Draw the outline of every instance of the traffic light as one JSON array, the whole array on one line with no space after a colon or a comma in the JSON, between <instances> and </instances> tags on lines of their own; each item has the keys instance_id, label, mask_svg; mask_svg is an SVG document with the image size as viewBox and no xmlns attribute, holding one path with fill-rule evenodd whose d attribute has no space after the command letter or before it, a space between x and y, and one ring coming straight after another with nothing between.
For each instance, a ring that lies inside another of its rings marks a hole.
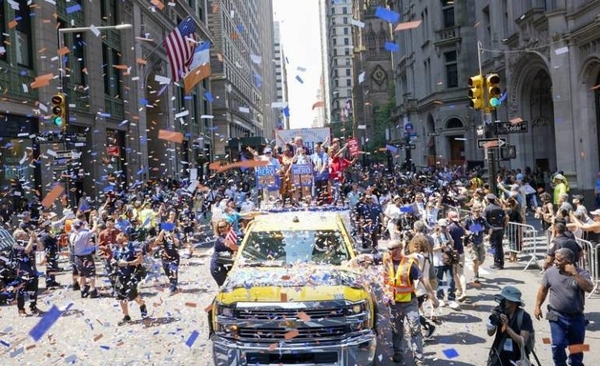
<instances>
[{"instance_id":1,"label":"traffic light","mask_svg":"<svg viewBox=\"0 0 600 366\"><path fill-rule=\"evenodd\" d=\"M486 76L486 82L488 101L488 105L492 108L498 107L501 103L500 99L501 95L501 91L499 86L500 78L497 74L493 73Z\"/></svg>"},{"instance_id":2,"label":"traffic light","mask_svg":"<svg viewBox=\"0 0 600 366\"><path fill-rule=\"evenodd\" d=\"M58 93L52 97L52 123L63 130L65 130L67 122L66 119L66 97L63 93Z\"/></svg>"},{"instance_id":3,"label":"traffic light","mask_svg":"<svg viewBox=\"0 0 600 366\"><path fill-rule=\"evenodd\" d=\"M469 92L470 104L469 102L470 107L476 110L480 110L484 107L483 90L483 77L480 73L479 75L473 76L468 79L468 83L470 87Z\"/></svg>"}]
</instances>

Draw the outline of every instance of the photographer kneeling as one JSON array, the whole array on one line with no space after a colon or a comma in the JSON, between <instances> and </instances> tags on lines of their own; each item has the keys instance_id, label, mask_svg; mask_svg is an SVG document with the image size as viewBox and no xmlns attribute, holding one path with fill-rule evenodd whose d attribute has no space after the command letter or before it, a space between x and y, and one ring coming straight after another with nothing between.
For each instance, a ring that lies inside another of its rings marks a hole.
<instances>
[{"instance_id":1,"label":"photographer kneeling","mask_svg":"<svg viewBox=\"0 0 600 366\"><path fill-rule=\"evenodd\" d=\"M488 358L487 366L495 366L512 365L523 359L527 359L531 350L525 349L533 330L532 317L523 309L524 303L521 299L521 291L512 286L507 286L502 289L500 295L495 295L495 300L500 304L493 309L487 323L487 332L489 336L495 336ZM518 363L520 364L529 365L529 363ZM526 351L522 353L522 348Z\"/></svg>"}]
</instances>

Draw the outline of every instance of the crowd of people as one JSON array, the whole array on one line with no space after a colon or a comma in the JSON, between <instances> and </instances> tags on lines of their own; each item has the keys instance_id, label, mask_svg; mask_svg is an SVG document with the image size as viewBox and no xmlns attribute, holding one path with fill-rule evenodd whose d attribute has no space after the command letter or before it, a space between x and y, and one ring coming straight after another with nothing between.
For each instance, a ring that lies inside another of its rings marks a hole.
<instances>
[{"instance_id":1,"label":"crowd of people","mask_svg":"<svg viewBox=\"0 0 600 366\"><path fill-rule=\"evenodd\" d=\"M527 215L535 215L555 245L548 255L547 268L554 264L561 270L544 280L538 300L543 303L549 288L557 287L557 275L581 276L581 289L589 292L589 275L567 266L576 264L581 252L573 236L594 240L600 233L600 210L587 213L581 196L573 196L573 207L569 202L568 183L561 173L554 174L552 196L544 191L550 187L535 183L536 175L529 170L502 170L497 177L497 192L484 183L479 169L469 171L464 167L403 170L383 162L362 166L355 157L348 159L347 147L334 139L331 144L317 142L311 155L301 139L297 139L279 149L264 148L262 156L251 150L255 158L276 166L280 184L278 191L258 190L252 170L231 170L202 179L199 183L161 179L111 191L96 200L83 195L75 209L64 209L61 216L34 203L16 213L4 202L0 212L15 241L9 258L1 257L2 301L16 301L19 315L44 313L36 306L40 278L44 278L47 289L63 287L56 280L61 252L69 252L72 269L72 290L80 292L82 298L114 297L120 302L123 317L120 326L131 322L128 303L133 300L139 305L140 317L147 317L148 310L137 289L140 282L164 280L171 294L177 294L180 258L194 256L194 243L214 238L214 252L211 262L211 274L219 286L223 284L246 223L263 207L278 207L338 205L346 207L351 211L352 234L364 252L356 261L383 264L385 284L397 283L399 272L408 271L404 291L390 290L387 294L394 326L394 360L401 363L403 356L400 341L405 317L416 347L416 363L422 362L421 326L427 339L435 333L436 312L412 316L428 302L433 309L446 306L456 311L468 296L467 282L479 283L479 269L486 257L485 241L489 242L494 254L492 267L501 271L507 261L517 261L522 242L518 235L510 238L511 250L507 257L503 251L504 234L509 222L524 223ZM531 318L526 315L519 326L510 323L513 331L490 325L489 332L518 341L519 335L525 339L530 331ZM310 165L314 172L312 189L304 192L291 175L292 164ZM500 297L514 306L500 316L500 325L512 322L520 306L520 294L513 288L505 288ZM562 346L577 341L563 323L553 326L553 343ZM507 353L497 348L497 357L503 362L516 358L518 347ZM97 289L96 278L101 271L110 281L109 288ZM473 261L473 278L466 281L465 255ZM550 295L550 305L559 315L563 305ZM36 265L40 260L46 263L46 274L39 274ZM381 255L381 239L387 239L388 254ZM572 356L571 365L579 365L577 356ZM554 362L564 358L558 349ZM38 252L45 252L43 258L35 258ZM535 316L542 314L536 305ZM26 298L29 303L29 314L25 306Z\"/></svg>"}]
</instances>

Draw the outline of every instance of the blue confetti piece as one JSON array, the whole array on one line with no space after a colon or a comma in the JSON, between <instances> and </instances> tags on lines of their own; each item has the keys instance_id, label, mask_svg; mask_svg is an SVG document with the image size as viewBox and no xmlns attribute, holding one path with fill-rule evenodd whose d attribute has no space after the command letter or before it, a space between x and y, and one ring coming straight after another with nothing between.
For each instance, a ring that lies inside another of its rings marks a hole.
<instances>
[{"instance_id":1,"label":"blue confetti piece","mask_svg":"<svg viewBox=\"0 0 600 366\"><path fill-rule=\"evenodd\" d=\"M0 344L1 344L6 347L8 348L10 347L10 343L8 343L2 340L0 340Z\"/></svg>"},{"instance_id":2,"label":"blue confetti piece","mask_svg":"<svg viewBox=\"0 0 600 366\"><path fill-rule=\"evenodd\" d=\"M136 174L136 175L140 175L144 173L144 169L143 168L139 170Z\"/></svg>"},{"instance_id":3,"label":"blue confetti piece","mask_svg":"<svg viewBox=\"0 0 600 366\"><path fill-rule=\"evenodd\" d=\"M303 80L298 74L295 79L301 83L302 85L304 82Z\"/></svg>"},{"instance_id":4,"label":"blue confetti piece","mask_svg":"<svg viewBox=\"0 0 600 366\"><path fill-rule=\"evenodd\" d=\"M285 106L287 107L283 108L282 113L283 111L284 116L289 118L290 116L290 111L289 106Z\"/></svg>"},{"instance_id":5,"label":"blue confetti piece","mask_svg":"<svg viewBox=\"0 0 600 366\"><path fill-rule=\"evenodd\" d=\"M455 349L451 348L450 349L446 349L442 351L447 358L451 359L459 356L458 352Z\"/></svg>"},{"instance_id":6,"label":"blue confetti piece","mask_svg":"<svg viewBox=\"0 0 600 366\"><path fill-rule=\"evenodd\" d=\"M80 4L77 4L70 6L66 8L66 13L69 14L79 11L82 9Z\"/></svg>"},{"instance_id":7,"label":"blue confetti piece","mask_svg":"<svg viewBox=\"0 0 600 366\"><path fill-rule=\"evenodd\" d=\"M405 205L407 206L402 206L400 207L400 211L404 213L412 213L413 211L413 207L410 205Z\"/></svg>"},{"instance_id":8,"label":"blue confetti piece","mask_svg":"<svg viewBox=\"0 0 600 366\"><path fill-rule=\"evenodd\" d=\"M398 52L400 49L399 45L393 42L386 42L385 45L385 49L392 52Z\"/></svg>"},{"instance_id":9,"label":"blue confetti piece","mask_svg":"<svg viewBox=\"0 0 600 366\"><path fill-rule=\"evenodd\" d=\"M112 186L108 186L103 189L104 193L112 192L114 189L114 187Z\"/></svg>"},{"instance_id":10,"label":"blue confetti piece","mask_svg":"<svg viewBox=\"0 0 600 366\"><path fill-rule=\"evenodd\" d=\"M36 342L40 340L44 335L54 324L57 320L61 317L62 313L54 304L51 308L30 331L29 334Z\"/></svg>"},{"instance_id":11,"label":"blue confetti piece","mask_svg":"<svg viewBox=\"0 0 600 366\"><path fill-rule=\"evenodd\" d=\"M243 25L238 25L237 28L238 32L243 33L244 31L244 29Z\"/></svg>"},{"instance_id":12,"label":"blue confetti piece","mask_svg":"<svg viewBox=\"0 0 600 366\"><path fill-rule=\"evenodd\" d=\"M478 233L483 231L483 226L479 224L474 224L469 227L469 231L473 232L474 233Z\"/></svg>"},{"instance_id":13,"label":"blue confetti piece","mask_svg":"<svg viewBox=\"0 0 600 366\"><path fill-rule=\"evenodd\" d=\"M190 336L186 342L186 345L191 348L194 343L198 337L199 336L199 332L197 331L193 331Z\"/></svg>"},{"instance_id":14,"label":"blue confetti piece","mask_svg":"<svg viewBox=\"0 0 600 366\"><path fill-rule=\"evenodd\" d=\"M144 98L142 98L138 101L144 106L147 106L148 104L148 100Z\"/></svg>"},{"instance_id":15,"label":"blue confetti piece","mask_svg":"<svg viewBox=\"0 0 600 366\"><path fill-rule=\"evenodd\" d=\"M111 348L108 346L100 346L100 348L105 350L109 350Z\"/></svg>"},{"instance_id":16,"label":"blue confetti piece","mask_svg":"<svg viewBox=\"0 0 600 366\"><path fill-rule=\"evenodd\" d=\"M100 115L98 116L105 118L110 118L111 116L111 114L109 113L102 112L98 114Z\"/></svg>"},{"instance_id":17,"label":"blue confetti piece","mask_svg":"<svg viewBox=\"0 0 600 366\"><path fill-rule=\"evenodd\" d=\"M161 230L167 231L171 231L174 230L176 224L168 222L163 222L165 223L161 223Z\"/></svg>"},{"instance_id":18,"label":"blue confetti piece","mask_svg":"<svg viewBox=\"0 0 600 366\"><path fill-rule=\"evenodd\" d=\"M205 94L204 94L207 101L207 102L212 103L213 103L214 100L212 94L209 92L205 92Z\"/></svg>"},{"instance_id":19,"label":"blue confetti piece","mask_svg":"<svg viewBox=\"0 0 600 366\"><path fill-rule=\"evenodd\" d=\"M378 6L375 12L375 16L379 18L387 21L391 23L395 23L399 21L401 15L397 13L380 6Z\"/></svg>"}]
</instances>

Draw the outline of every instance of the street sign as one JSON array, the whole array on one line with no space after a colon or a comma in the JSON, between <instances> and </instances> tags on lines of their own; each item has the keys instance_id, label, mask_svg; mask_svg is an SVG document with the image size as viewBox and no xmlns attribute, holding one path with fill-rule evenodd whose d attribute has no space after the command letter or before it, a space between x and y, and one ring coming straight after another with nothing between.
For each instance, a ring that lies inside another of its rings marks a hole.
<instances>
[{"instance_id":1,"label":"street sign","mask_svg":"<svg viewBox=\"0 0 600 366\"><path fill-rule=\"evenodd\" d=\"M66 150L62 151L55 151L56 155L54 156L55 160L70 159L74 158L73 157L73 151L69 150Z\"/></svg>"},{"instance_id":2,"label":"street sign","mask_svg":"<svg viewBox=\"0 0 600 366\"><path fill-rule=\"evenodd\" d=\"M416 144L411 143L409 144L401 144L397 146L401 149L405 149L406 150L407 148L411 150L417 149L416 148Z\"/></svg>"},{"instance_id":3,"label":"street sign","mask_svg":"<svg viewBox=\"0 0 600 366\"><path fill-rule=\"evenodd\" d=\"M497 129L496 133L499 134L525 133L529 132L528 131L528 126L527 121L522 121L522 122L514 124L510 122L500 122L496 123L496 127Z\"/></svg>"},{"instance_id":4,"label":"street sign","mask_svg":"<svg viewBox=\"0 0 600 366\"><path fill-rule=\"evenodd\" d=\"M498 148L503 146L507 143L506 139L500 138L485 138L483 139L479 139L477 140L477 144L479 149L484 149L486 144L492 142L497 142L498 145L493 147L494 148Z\"/></svg>"}]
</instances>

